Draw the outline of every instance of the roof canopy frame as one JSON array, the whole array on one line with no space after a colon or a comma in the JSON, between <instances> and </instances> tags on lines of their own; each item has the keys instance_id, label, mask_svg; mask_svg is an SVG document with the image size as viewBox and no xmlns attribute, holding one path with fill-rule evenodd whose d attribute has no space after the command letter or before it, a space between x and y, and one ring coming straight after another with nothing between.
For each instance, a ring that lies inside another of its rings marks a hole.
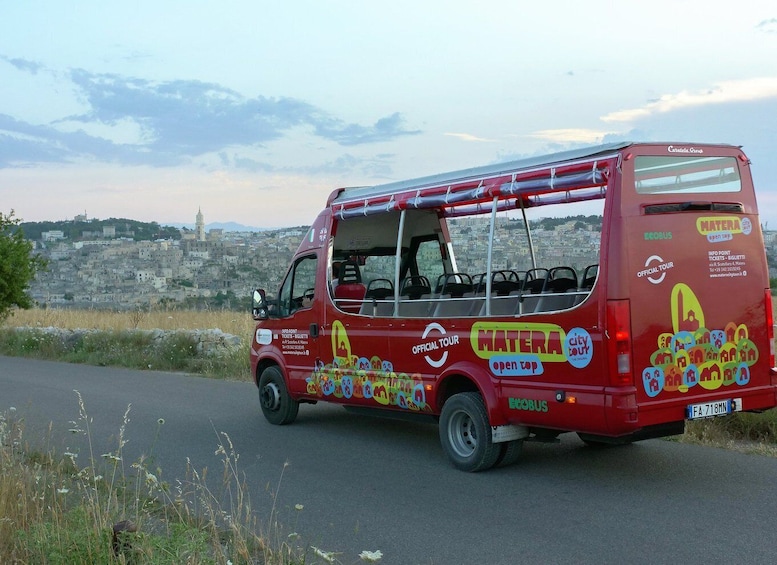
<instances>
[{"instance_id":1,"label":"roof canopy frame","mask_svg":"<svg viewBox=\"0 0 777 565\"><path fill-rule=\"evenodd\" d=\"M502 164L385 185L342 190L329 200L333 214L340 219L412 209L438 208L444 216L452 217L492 212L494 199L499 209L540 206L548 204L589 200L604 197L609 179L617 164L619 152L612 150L620 147L605 146L610 150L604 154L600 151L569 161L548 161L540 165L531 159L531 166L522 167L524 161Z\"/></svg>"}]
</instances>

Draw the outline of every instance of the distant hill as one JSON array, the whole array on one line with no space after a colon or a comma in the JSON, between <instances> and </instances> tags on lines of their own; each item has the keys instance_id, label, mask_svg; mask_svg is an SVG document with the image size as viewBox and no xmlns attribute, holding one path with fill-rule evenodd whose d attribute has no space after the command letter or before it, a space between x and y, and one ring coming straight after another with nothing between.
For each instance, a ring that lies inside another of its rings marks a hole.
<instances>
[{"instance_id":1,"label":"distant hill","mask_svg":"<svg viewBox=\"0 0 777 565\"><path fill-rule=\"evenodd\" d=\"M600 230L602 223L602 216L596 215L590 215L588 216L580 215L575 216L557 217L550 217L542 218L529 223L534 228L540 227L546 230L553 230L557 227L565 225L574 222L574 229L585 229L591 227Z\"/></svg>"},{"instance_id":2,"label":"distant hill","mask_svg":"<svg viewBox=\"0 0 777 565\"><path fill-rule=\"evenodd\" d=\"M542 229L550 231L554 230L558 227L571 225L575 230L585 230L587 229L600 230L602 225L602 216L596 215L590 215L588 216L580 215L575 216L557 217L546 217L534 220L530 220L529 223L532 229ZM522 220L514 220L507 229L519 229L524 230Z\"/></svg>"},{"instance_id":3,"label":"distant hill","mask_svg":"<svg viewBox=\"0 0 777 565\"><path fill-rule=\"evenodd\" d=\"M105 220L93 219L84 221L78 220L34 222L22 222L20 226L26 238L32 240L41 240L43 232L54 231L62 231L66 239L75 240L92 239L96 237L103 237L103 227L113 227L115 231L115 237L126 237L139 241L162 239L181 239L180 229L195 230L195 223L178 223L168 224L163 226L156 222L143 222L121 218L110 218ZM206 232L212 229L221 229L227 232L253 232L266 231L266 228L247 226L234 222L216 222L205 225Z\"/></svg>"},{"instance_id":4,"label":"distant hill","mask_svg":"<svg viewBox=\"0 0 777 565\"><path fill-rule=\"evenodd\" d=\"M155 222L142 222L134 220L121 218L110 218L105 220L95 219L83 221L79 220L34 222L21 222L20 227L28 240L41 240L43 232L56 231L62 231L66 239L73 240L95 239L103 236L104 228L113 228L115 238L125 237L138 241L143 241L159 239L181 239L181 234L178 228L170 226L162 226Z\"/></svg>"}]
</instances>

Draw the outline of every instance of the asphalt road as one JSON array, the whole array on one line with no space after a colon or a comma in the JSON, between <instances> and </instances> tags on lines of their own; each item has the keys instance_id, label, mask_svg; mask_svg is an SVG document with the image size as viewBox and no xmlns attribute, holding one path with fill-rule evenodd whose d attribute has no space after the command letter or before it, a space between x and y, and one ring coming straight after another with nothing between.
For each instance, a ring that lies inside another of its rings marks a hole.
<instances>
[{"instance_id":1,"label":"asphalt road","mask_svg":"<svg viewBox=\"0 0 777 565\"><path fill-rule=\"evenodd\" d=\"M126 431L125 462L152 450L166 482L185 477L187 457L196 469L209 468L211 477L220 476L223 461L215 452L225 432L239 455L238 465L251 489L252 504L264 525L274 507L275 518L291 531L299 532L302 542L335 553L342 564L358 563L361 550L381 550L384 564L641 563L773 563L777 557L777 459L659 440L603 450L586 447L570 433L558 445L527 444L519 464L474 475L455 470L443 456L434 425L354 415L333 404L303 405L296 423L281 427L268 425L261 414L254 384L225 382L177 374L135 371L0 357L0 411L13 406L25 420L27 438L64 450L82 437L66 433L78 416L77 390L84 396L95 454L116 450L116 436L128 405L132 404ZM156 440L159 418L165 419Z\"/></svg>"}]
</instances>

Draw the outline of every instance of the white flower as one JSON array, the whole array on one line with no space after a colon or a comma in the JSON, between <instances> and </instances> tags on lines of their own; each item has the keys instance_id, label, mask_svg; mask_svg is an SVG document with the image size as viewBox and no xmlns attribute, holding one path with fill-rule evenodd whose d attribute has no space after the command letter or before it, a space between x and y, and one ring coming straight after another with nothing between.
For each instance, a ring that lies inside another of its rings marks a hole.
<instances>
[{"instance_id":1,"label":"white flower","mask_svg":"<svg viewBox=\"0 0 777 565\"><path fill-rule=\"evenodd\" d=\"M329 563L334 563L335 558L333 552L326 552L312 545L311 548L315 554L323 559Z\"/></svg>"},{"instance_id":2,"label":"white flower","mask_svg":"<svg viewBox=\"0 0 777 565\"><path fill-rule=\"evenodd\" d=\"M359 556L362 561L371 562L375 562L379 561L382 557L382 552L379 550L373 551L369 551L365 550L360 553Z\"/></svg>"},{"instance_id":3,"label":"white flower","mask_svg":"<svg viewBox=\"0 0 777 565\"><path fill-rule=\"evenodd\" d=\"M69 491L69 489L64 487L57 489L57 493L62 494L67 494Z\"/></svg>"},{"instance_id":4,"label":"white flower","mask_svg":"<svg viewBox=\"0 0 777 565\"><path fill-rule=\"evenodd\" d=\"M152 473L146 471L146 483L150 486L157 486L158 484L158 480L156 476Z\"/></svg>"},{"instance_id":5,"label":"white flower","mask_svg":"<svg viewBox=\"0 0 777 565\"><path fill-rule=\"evenodd\" d=\"M296 504L295 507L295 509L299 511L303 510L304 506L301 504Z\"/></svg>"},{"instance_id":6,"label":"white flower","mask_svg":"<svg viewBox=\"0 0 777 565\"><path fill-rule=\"evenodd\" d=\"M300 536L301 535L296 532L292 532L287 535L287 538L291 540L295 540L299 538Z\"/></svg>"},{"instance_id":7,"label":"white flower","mask_svg":"<svg viewBox=\"0 0 777 565\"><path fill-rule=\"evenodd\" d=\"M164 425L165 421L163 418L159 418L158 420L158 424L160 425Z\"/></svg>"}]
</instances>

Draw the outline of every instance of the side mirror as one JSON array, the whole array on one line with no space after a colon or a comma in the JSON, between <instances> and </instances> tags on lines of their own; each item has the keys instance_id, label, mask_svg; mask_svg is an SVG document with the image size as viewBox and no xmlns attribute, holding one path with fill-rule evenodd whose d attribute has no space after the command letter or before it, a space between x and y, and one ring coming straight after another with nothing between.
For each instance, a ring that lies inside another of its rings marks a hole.
<instances>
[{"instance_id":1,"label":"side mirror","mask_svg":"<svg viewBox=\"0 0 777 565\"><path fill-rule=\"evenodd\" d=\"M269 318L268 305L265 292L263 289L257 289L253 291L252 300L252 315L254 320L264 320Z\"/></svg>"}]
</instances>

